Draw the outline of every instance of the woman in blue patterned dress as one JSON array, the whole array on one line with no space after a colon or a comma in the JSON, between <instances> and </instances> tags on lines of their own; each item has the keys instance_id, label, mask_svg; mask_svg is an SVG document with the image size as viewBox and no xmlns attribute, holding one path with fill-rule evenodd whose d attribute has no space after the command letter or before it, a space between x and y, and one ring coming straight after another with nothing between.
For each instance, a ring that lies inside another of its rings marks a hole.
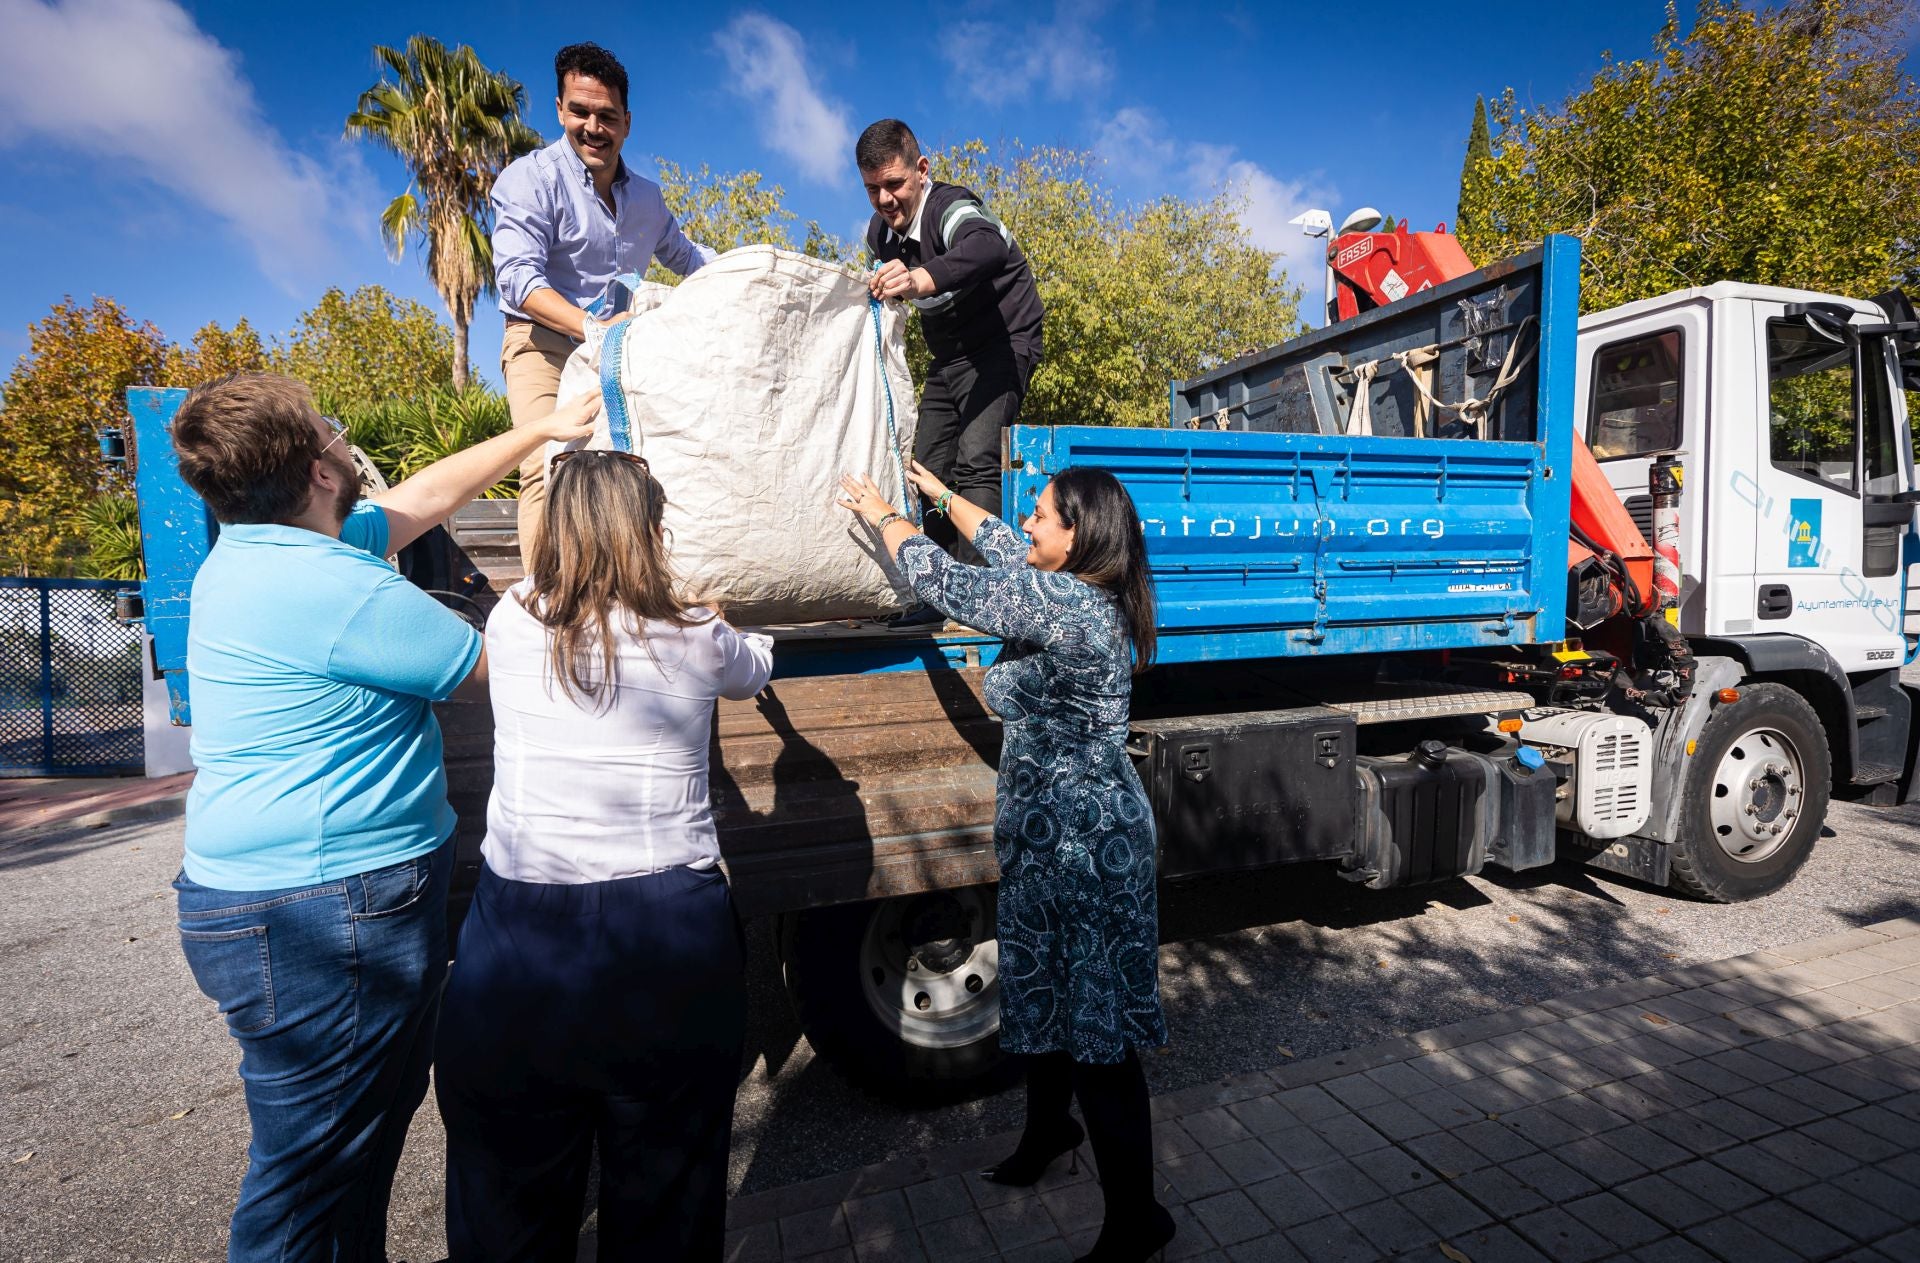
<instances>
[{"instance_id":1,"label":"woman in blue patterned dress","mask_svg":"<svg viewBox=\"0 0 1920 1263\"><path fill-rule=\"evenodd\" d=\"M1144 1259L1158 1252L1173 1235L1173 1221L1153 1197L1148 1093L1136 1049L1167 1042L1157 986L1157 910L1154 829L1146 797L1125 747L1133 675L1151 663L1155 645L1153 596L1139 520L1127 490L1104 470L1066 470L1047 484L1021 534L949 490L916 462L911 479L990 563L982 568L956 562L892 508L869 477L843 478L842 501L875 528L918 599L955 620L1004 639L1008 645L985 679L986 701L1004 721L994 835L999 870L998 919L1002 1047L1027 1062L1027 1122L1017 1151L983 1175L995 1182L1025 1186L1090 1135L1108 1210L1090 1260ZM1076 1096L1087 1125L1084 1133L1068 1111Z\"/></svg>"}]
</instances>

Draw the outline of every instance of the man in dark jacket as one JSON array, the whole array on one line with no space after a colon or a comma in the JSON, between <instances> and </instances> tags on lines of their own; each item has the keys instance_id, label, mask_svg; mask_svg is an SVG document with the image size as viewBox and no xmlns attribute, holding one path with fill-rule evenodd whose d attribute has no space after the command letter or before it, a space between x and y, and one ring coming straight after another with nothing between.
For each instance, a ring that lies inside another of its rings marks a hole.
<instances>
[{"instance_id":1,"label":"man in dark jacket","mask_svg":"<svg viewBox=\"0 0 1920 1263\"><path fill-rule=\"evenodd\" d=\"M874 213L865 240L878 266L870 283L875 297L908 299L919 309L932 361L921 399L914 455L960 495L997 516L1001 513L1001 431L1014 421L1042 350L1042 305L1028 260L1007 229L968 188L933 181L914 134L903 121L886 118L867 127L856 145L856 160ZM929 519L929 534L959 558L978 560L943 517ZM940 621L929 614L907 626Z\"/></svg>"}]
</instances>

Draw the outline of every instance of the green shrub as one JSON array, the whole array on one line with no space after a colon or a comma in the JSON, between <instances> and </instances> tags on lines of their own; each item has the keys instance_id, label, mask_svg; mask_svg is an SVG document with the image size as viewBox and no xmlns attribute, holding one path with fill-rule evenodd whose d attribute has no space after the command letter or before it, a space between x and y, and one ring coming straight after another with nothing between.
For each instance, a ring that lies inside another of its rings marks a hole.
<instances>
[{"instance_id":1,"label":"green shrub","mask_svg":"<svg viewBox=\"0 0 1920 1263\"><path fill-rule=\"evenodd\" d=\"M349 408L338 414L347 429L350 441L366 453L390 484L398 482L438 460L511 429L510 411L505 397L476 385L460 393L443 387L416 399L378 401ZM510 498L517 494L517 474L512 474L485 493L485 498Z\"/></svg>"},{"instance_id":2,"label":"green shrub","mask_svg":"<svg viewBox=\"0 0 1920 1263\"><path fill-rule=\"evenodd\" d=\"M110 579L139 580L143 578L142 550L136 502L132 496L103 493L87 504L81 515L88 548L78 567L85 577Z\"/></svg>"}]
</instances>

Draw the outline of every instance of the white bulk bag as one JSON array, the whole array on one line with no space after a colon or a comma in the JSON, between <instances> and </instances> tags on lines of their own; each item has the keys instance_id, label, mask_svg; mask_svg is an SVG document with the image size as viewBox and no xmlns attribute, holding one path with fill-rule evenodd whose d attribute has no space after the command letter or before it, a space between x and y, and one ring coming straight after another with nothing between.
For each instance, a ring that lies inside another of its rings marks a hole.
<instances>
[{"instance_id":1,"label":"white bulk bag","mask_svg":"<svg viewBox=\"0 0 1920 1263\"><path fill-rule=\"evenodd\" d=\"M568 360L559 387L560 402L601 390L607 401L588 448L624 447L645 456L669 499L665 516L675 568L689 596L718 602L735 623L762 624L872 615L899 608L911 598L870 530L834 502L842 472L869 472L901 509L910 512L902 460L911 450L917 409L903 346L904 315L898 304L872 305L862 272L766 245L729 251L676 286L642 285L635 293L632 318L590 337Z\"/></svg>"}]
</instances>

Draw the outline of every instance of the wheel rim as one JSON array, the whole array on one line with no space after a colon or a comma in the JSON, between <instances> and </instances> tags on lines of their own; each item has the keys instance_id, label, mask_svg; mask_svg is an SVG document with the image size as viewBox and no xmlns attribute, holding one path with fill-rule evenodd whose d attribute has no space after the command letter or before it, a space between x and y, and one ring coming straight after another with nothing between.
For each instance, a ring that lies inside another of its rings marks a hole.
<instances>
[{"instance_id":1,"label":"wheel rim","mask_svg":"<svg viewBox=\"0 0 1920 1263\"><path fill-rule=\"evenodd\" d=\"M1759 863L1779 852L1793 834L1804 805L1806 783L1802 758L1795 744L1777 729L1761 726L1746 731L1731 743L1716 768L1711 788L1710 815L1716 841L1728 857L1740 863Z\"/></svg>"},{"instance_id":2,"label":"wheel rim","mask_svg":"<svg viewBox=\"0 0 1920 1263\"><path fill-rule=\"evenodd\" d=\"M993 1034L999 1027L997 948L991 892L973 889L888 900L874 908L862 940L859 964L863 994L873 1014L906 1043L925 1048L943 1049L970 1045Z\"/></svg>"}]
</instances>

